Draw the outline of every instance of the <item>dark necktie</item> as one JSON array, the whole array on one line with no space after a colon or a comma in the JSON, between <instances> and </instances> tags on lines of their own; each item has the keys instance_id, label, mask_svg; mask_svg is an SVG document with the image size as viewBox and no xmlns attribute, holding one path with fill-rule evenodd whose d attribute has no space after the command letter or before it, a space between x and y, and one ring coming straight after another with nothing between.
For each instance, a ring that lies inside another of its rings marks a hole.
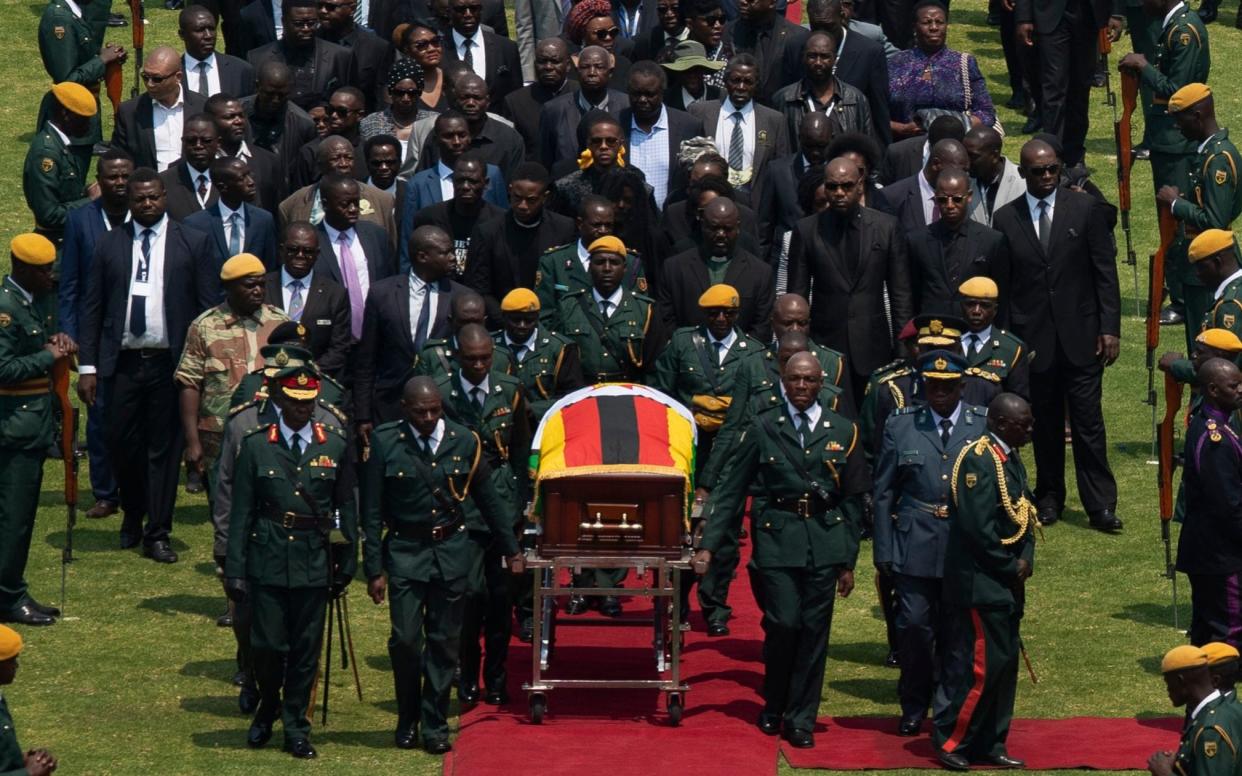
<instances>
[{"instance_id":1,"label":"dark necktie","mask_svg":"<svg viewBox=\"0 0 1242 776\"><path fill-rule=\"evenodd\" d=\"M1051 233L1052 223L1048 211L1048 203L1042 199L1038 204L1039 212L1038 218L1039 234L1039 241L1046 256L1050 251Z\"/></svg>"},{"instance_id":2,"label":"dark necktie","mask_svg":"<svg viewBox=\"0 0 1242 776\"><path fill-rule=\"evenodd\" d=\"M717 364L722 363L727 352L727 347L724 342L717 341L715 344L717 349Z\"/></svg>"},{"instance_id":3,"label":"dark necktie","mask_svg":"<svg viewBox=\"0 0 1242 776\"><path fill-rule=\"evenodd\" d=\"M198 73L198 79L197 91L202 97L206 98L210 96L209 91L209 87L207 74L208 66L206 62L200 62L195 66Z\"/></svg>"},{"instance_id":4,"label":"dark necktie","mask_svg":"<svg viewBox=\"0 0 1242 776\"><path fill-rule=\"evenodd\" d=\"M851 278L857 274L860 263L860 250L858 236L851 226L850 217L841 218L833 215L836 220L836 224L840 238L838 242L838 248L844 258L846 267Z\"/></svg>"},{"instance_id":5,"label":"dark necktie","mask_svg":"<svg viewBox=\"0 0 1242 776\"><path fill-rule=\"evenodd\" d=\"M197 178L197 195L200 201L201 202L205 202L209 192L209 188L207 182L207 176L200 174Z\"/></svg>"},{"instance_id":6,"label":"dark necktie","mask_svg":"<svg viewBox=\"0 0 1242 776\"><path fill-rule=\"evenodd\" d=\"M295 458L300 458L302 454L302 446L300 434L296 433L291 436L289 447Z\"/></svg>"},{"instance_id":7,"label":"dark necktie","mask_svg":"<svg viewBox=\"0 0 1242 776\"><path fill-rule=\"evenodd\" d=\"M483 408L485 399L484 392L480 387L477 386L472 388L470 392L476 411L481 412Z\"/></svg>"},{"instance_id":8,"label":"dark necktie","mask_svg":"<svg viewBox=\"0 0 1242 776\"><path fill-rule=\"evenodd\" d=\"M951 435L952 427L952 421L947 418L943 418L939 424L941 430L940 437L943 445L947 446Z\"/></svg>"},{"instance_id":9,"label":"dark necktie","mask_svg":"<svg viewBox=\"0 0 1242 776\"><path fill-rule=\"evenodd\" d=\"M808 413L804 412L799 412L796 417L797 421L797 428L800 440L802 444L806 444L806 439L810 429L810 417Z\"/></svg>"},{"instance_id":10,"label":"dark necktie","mask_svg":"<svg viewBox=\"0 0 1242 776\"><path fill-rule=\"evenodd\" d=\"M463 42L463 52L462 61L472 72L474 68L474 63L472 51L474 43L472 39L465 39Z\"/></svg>"},{"instance_id":11,"label":"dark necktie","mask_svg":"<svg viewBox=\"0 0 1242 776\"><path fill-rule=\"evenodd\" d=\"M999 182L994 182L986 187L985 194L986 212L990 220L994 210L997 195L999 187Z\"/></svg>"},{"instance_id":12,"label":"dark necktie","mask_svg":"<svg viewBox=\"0 0 1242 776\"><path fill-rule=\"evenodd\" d=\"M424 284L422 291L423 299L416 325L414 338L415 350L416 353L421 352L429 333L430 317L430 288L429 284Z\"/></svg>"},{"instance_id":13,"label":"dark necktie","mask_svg":"<svg viewBox=\"0 0 1242 776\"><path fill-rule=\"evenodd\" d=\"M728 156L728 164L731 169L742 171L744 163L744 144L743 115L741 111L735 111L731 118L735 122L731 134Z\"/></svg>"},{"instance_id":14,"label":"dark necktie","mask_svg":"<svg viewBox=\"0 0 1242 776\"><path fill-rule=\"evenodd\" d=\"M965 339L965 351L964 355L971 357L979 350L980 338L976 333L970 333Z\"/></svg>"},{"instance_id":15,"label":"dark necktie","mask_svg":"<svg viewBox=\"0 0 1242 776\"><path fill-rule=\"evenodd\" d=\"M602 316L606 321L609 317L612 304L609 300L605 300L600 300L600 311Z\"/></svg>"},{"instance_id":16,"label":"dark necktie","mask_svg":"<svg viewBox=\"0 0 1242 776\"><path fill-rule=\"evenodd\" d=\"M242 235L244 228L241 219L241 214L236 212L229 216L230 227L229 248L230 252L230 256L235 256L241 253Z\"/></svg>"},{"instance_id":17,"label":"dark necktie","mask_svg":"<svg viewBox=\"0 0 1242 776\"><path fill-rule=\"evenodd\" d=\"M146 294L131 294L130 319L130 333L135 337L141 337L146 331L145 310ZM141 258L134 277L134 283L147 284L150 279L150 259L151 241L154 231L148 228L142 230Z\"/></svg>"},{"instance_id":18,"label":"dark necktie","mask_svg":"<svg viewBox=\"0 0 1242 776\"><path fill-rule=\"evenodd\" d=\"M425 459L429 460L432 458L431 437L426 435L420 435L419 440L420 452Z\"/></svg>"}]
</instances>

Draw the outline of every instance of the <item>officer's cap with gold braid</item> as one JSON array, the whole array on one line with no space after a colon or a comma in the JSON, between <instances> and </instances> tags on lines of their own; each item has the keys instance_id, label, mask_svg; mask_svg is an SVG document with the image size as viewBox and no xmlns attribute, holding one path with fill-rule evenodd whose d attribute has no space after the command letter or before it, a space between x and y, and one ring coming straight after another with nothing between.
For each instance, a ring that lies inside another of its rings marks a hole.
<instances>
[{"instance_id":1,"label":"officer's cap with gold braid","mask_svg":"<svg viewBox=\"0 0 1242 776\"><path fill-rule=\"evenodd\" d=\"M274 345L270 344L260 349L260 354L264 359L264 375L270 378L275 377L282 371L290 369L300 369L311 365L312 356L311 352L297 345L283 343Z\"/></svg>"},{"instance_id":2,"label":"officer's cap with gold braid","mask_svg":"<svg viewBox=\"0 0 1242 776\"><path fill-rule=\"evenodd\" d=\"M54 262L56 253L53 243L43 236L35 233L25 233L15 236L10 242L10 252L12 257L27 264L38 266L44 266Z\"/></svg>"},{"instance_id":3,"label":"officer's cap with gold braid","mask_svg":"<svg viewBox=\"0 0 1242 776\"><path fill-rule=\"evenodd\" d=\"M64 82L52 85L51 92L59 103L72 113L85 117L92 117L97 113L98 107L94 96L87 88L80 84L72 82Z\"/></svg>"},{"instance_id":4,"label":"officer's cap with gold braid","mask_svg":"<svg viewBox=\"0 0 1242 776\"><path fill-rule=\"evenodd\" d=\"M937 349L923 354L919 357L917 364L920 375L926 379L949 380L958 380L962 378L967 367L968 363L960 353L954 351Z\"/></svg>"},{"instance_id":5,"label":"officer's cap with gold braid","mask_svg":"<svg viewBox=\"0 0 1242 776\"><path fill-rule=\"evenodd\" d=\"M4 625L0 625L0 661L6 661L17 656L21 651L23 647L23 642L20 634L16 631Z\"/></svg>"},{"instance_id":6,"label":"officer's cap with gold braid","mask_svg":"<svg viewBox=\"0 0 1242 776\"><path fill-rule=\"evenodd\" d=\"M1209 661L1208 656L1202 648L1188 645L1181 645L1168 651L1163 658L1161 664L1161 673L1166 674L1191 669L1207 667Z\"/></svg>"},{"instance_id":7,"label":"officer's cap with gold braid","mask_svg":"<svg viewBox=\"0 0 1242 776\"><path fill-rule=\"evenodd\" d=\"M266 268L258 257L249 253L240 253L230 258L223 264L220 274L220 280L226 282L249 276L257 275L261 276L266 273Z\"/></svg>"},{"instance_id":8,"label":"officer's cap with gold braid","mask_svg":"<svg viewBox=\"0 0 1242 776\"><path fill-rule=\"evenodd\" d=\"M964 321L959 318L935 314L917 316L913 321L918 333L918 344L925 345L952 346L956 345L967 325Z\"/></svg>"},{"instance_id":9,"label":"officer's cap with gold braid","mask_svg":"<svg viewBox=\"0 0 1242 776\"><path fill-rule=\"evenodd\" d=\"M1199 333L1195 338L1196 342L1221 351L1232 353L1242 352L1242 339L1228 329L1216 328L1209 328Z\"/></svg>"},{"instance_id":10,"label":"officer's cap with gold braid","mask_svg":"<svg viewBox=\"0 0 1242 776\"><path fill-rule=\"evenodd\" d=\"M614 253L623 256L627 255L627 248L622 240L614 236L607 235L594 240L588 247L588 253L593 254L600 252Z\"/></svg>"},{"instance_id":11,"label":"officer's cap with gold braid","mask_svg":"<svg viewBox=\"0 0 1242 776\"><path fill-rule=\"evenodd\" d=\"M1209 86L1202 83L1192 83L1184 86L1174 92L1168 100L1167 112L1171 114L1180 112L1213 95Z\"/></svg>"},{"instance_id":12,"label":"officer's cap with gold braid","mask_svg":"<svg viewBox=\"0 0 1242 776\"><path fill-rule=\"evenodd\" d=\"M528 288L515 288L504 296L501 302L501 312L538 312L541 308L540 302L536 294Z\"/></svg>"},{"instance_id":13,"label":"officer's cap with gold braid","mask_svg":"<svg viewBox=\"0 0 1242 776\"><path fill-rule=\"evenodd\" d=\"M962 297L973 299L997 299L999 295L999 289L994 280L985 276L977 276L969 279L960 285L958 290Z\"/></svg>"},{"instance_id":14,"label":"officer's cap with gold braid","mask_svg":"<svg viewBox=\"0 0 1242 776\"><path fill-rule=\"evenodd\" d=\"M1232 661L1237 661L1240 657L1239 651L1233 646L1223 642L1210 642L1200 647L1207 656L1209 666L1217 666Z\"/></svg>"},{"instance_id":15,"label":"officer's cap with gold braid","mask_svg":"<svg viewBox=\"0 0 1242 776\"><path fill-rule=\"evenodd\" d=\"M292 399L300 401L311 401L318 397L320 386L320 382L317 376L306 367L282 370L276 377L277 384L283 394Z\"/></svg>"},{"instance_id":16,"label":"officer's cap with gold braid","mask_svg":"<svg viewBox=\"0 0 1242 776\"><path fill-rule=\"evenodd\" d=\"M1215 229L1207 229L1198 234L1191 242L1188 251L1188 258L1190 263L1195 263L1233 247L1234 243L1234 234L1231 230Z\"/></svg>"},{"instance_id":17,"label":"officer's cap with gold braid","mask_svg":"<svg viewBox=\"0 0 1242 776\"><path fill-rule=\"evenodd\" d=\"M731 285L720 283L710 287L699 297L698 302L699 307L704 309L719 308L736 309L740 307L740 296L737 290Z\"/></svg>"}]
</instances>

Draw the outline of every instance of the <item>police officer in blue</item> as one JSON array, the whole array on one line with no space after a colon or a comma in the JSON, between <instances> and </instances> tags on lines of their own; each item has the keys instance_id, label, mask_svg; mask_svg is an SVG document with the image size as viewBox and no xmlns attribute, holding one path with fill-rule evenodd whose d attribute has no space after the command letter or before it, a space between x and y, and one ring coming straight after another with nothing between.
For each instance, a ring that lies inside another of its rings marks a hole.
<instances>
[{"instance_id":1,"label":"police officer in blue","mask_svg":"<svg viewBox=\"0 0 1242 776\"><path fill-rule=\"evenodd\" d=\"M897 648L901 672L898 688L902 711L898 734L905 736L917 735L932 701L939 661L936 643L944 625L940 603L945 552L949 528L950 476L959 452L986 431L986 409L962 402L964 375L969 365L961 351L938 349L921 354L916 362L924 402L898 411L887 419L875 464L873 486L875 516L873 550L875 568L894 579L897 602Z\"/></svg>"}]
</instances>

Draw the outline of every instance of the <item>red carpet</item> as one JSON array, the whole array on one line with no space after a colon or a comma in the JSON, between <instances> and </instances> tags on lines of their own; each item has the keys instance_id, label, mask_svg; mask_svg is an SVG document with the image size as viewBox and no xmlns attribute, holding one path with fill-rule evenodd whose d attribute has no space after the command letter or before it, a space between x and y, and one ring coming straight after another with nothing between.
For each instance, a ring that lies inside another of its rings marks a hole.
<instances>
[{"instance_id":1,"label":"red carpet","mask_svg":"<svg viewBox=\"0 0 1242 776\"><path fill-rule=\"evenodd\" d=\"M1121 770L1145 770L1148 758L1156 750L1176 750L1182 719L1177 717L1138 720L1134 719L1080 717L1063 719L1019 719L1014 721L1008 741L1010 755L1026 760L1028 770L1078 769ZM782 751L792 767L840 770L877 770L907 768L939 768L932 745L927 735L911 739L895 735L896 717L834 717L820 720L816 748L805 751L782 746Z\"/></svg>"}]
</instances>

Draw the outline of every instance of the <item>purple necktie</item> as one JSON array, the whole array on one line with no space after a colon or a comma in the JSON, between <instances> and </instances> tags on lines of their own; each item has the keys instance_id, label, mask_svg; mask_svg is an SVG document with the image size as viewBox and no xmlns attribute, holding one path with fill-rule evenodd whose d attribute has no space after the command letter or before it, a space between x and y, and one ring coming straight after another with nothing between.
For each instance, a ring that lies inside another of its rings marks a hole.
<instances>
[{"instance_id":1,"label":"purple necktie","mask_svg":"<svg viewBox=\"0 0 1242 776\"><path fill-rule=\"evenodd\" d=\"M354 258L349 246L349 239L343 231L338 237L340 269L343 283L348 293L351 306L351 333L355 340L360 339L362 331L364 306L365 299L358 276Z\"/></svg>"}]
</instances>

